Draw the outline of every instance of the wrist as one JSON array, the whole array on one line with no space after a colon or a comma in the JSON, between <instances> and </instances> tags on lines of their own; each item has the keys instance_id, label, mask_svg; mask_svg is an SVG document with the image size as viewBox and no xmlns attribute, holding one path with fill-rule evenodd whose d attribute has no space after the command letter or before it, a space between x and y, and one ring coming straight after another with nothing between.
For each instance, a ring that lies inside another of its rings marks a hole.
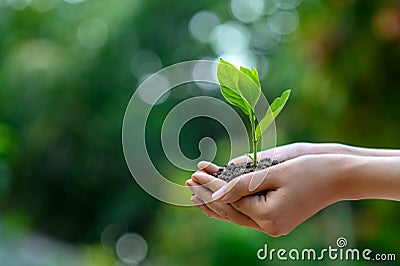
<instances>
[{"instance_id":1,"label":"wrist","mask_svg":"<svg viewBox=\"0 0 400 266\"><path fill-rule=\"evenodd\" d=\"M329 154L322 156L327 156L328 160L326 166L325 164L326 170L325 171L329 173L329 179L327 195L330 199L331 203L333 203L344 200L354 200L362 198L360 187L360 183L362 179L362 175L360 170L366 162L364 157L357 156L345 154Z\"/></svg>"},{"instance_id":2,"label":"wrist","mask_svg":"<svg viewBox=\"0 0 400 266\"><path fill-rule=\"evenodd\" d=\"M389 157L357 156L347 155L347 159L341 164L341 173L338 177L336 183L338 194L341 200L379 199L400 200L400 157L395 156Z\"/></svg>"},{"instance_id":3,"label":"wrist","mask_svg":"<svg viewBox=\"0 0 400 266\"><path fill-rule=\"evenodd\" d=\"M361 199L362 195L361 196L359 188L360 178L360 170L366 162L363 157L356 156L350 155L342 155L343 159L335 167L339 168L339 173L335 176L334 181L337 198L337 201L344 200L354 200Z\"/></svg>"},{"instance_id":4,"label":"wrist","mask_svg":"<svg viewBox=\"0 0 400 266\"><path fill-rule=\"evenodd\" d=\"M299 157L300 161L302 158L307 161L307 165L312 165L312 169L309 170L309 175L315 178L313 182L317 186L315 190L320 198L318 199L325 205L329 205L342 200L352 199L355 193L351 190L356 182L353 178L354 177L352 173L357 169L356 165L359 164L356 156L341 154L312 154ZM309 162L308 159L312 159Z\"/></svg>"}]
</instances>

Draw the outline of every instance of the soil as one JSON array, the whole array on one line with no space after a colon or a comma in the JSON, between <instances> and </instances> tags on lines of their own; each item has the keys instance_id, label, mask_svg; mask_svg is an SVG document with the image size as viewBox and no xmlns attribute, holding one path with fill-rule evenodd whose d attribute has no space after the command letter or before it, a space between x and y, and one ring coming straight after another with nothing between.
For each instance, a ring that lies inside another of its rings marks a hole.
<instances>
[{"instance_id":1,"label":"soil","mask_svg":"<svg viewBox=\"0 0 400 266\"><path fill-rule=\"evenodd\" d=\"M270 158L266 158L261 160L257 163L257 167L254 167L254 166L253 162L235 164L233 163L226 165L222 168L220 168L218 172L211 174L215 177L223 180L227 182L229 182L235 178L236 178L244 174L260 170L262 170L275 165L283 162L284 161L271 160Z\"/></svg>"}]
</instances>

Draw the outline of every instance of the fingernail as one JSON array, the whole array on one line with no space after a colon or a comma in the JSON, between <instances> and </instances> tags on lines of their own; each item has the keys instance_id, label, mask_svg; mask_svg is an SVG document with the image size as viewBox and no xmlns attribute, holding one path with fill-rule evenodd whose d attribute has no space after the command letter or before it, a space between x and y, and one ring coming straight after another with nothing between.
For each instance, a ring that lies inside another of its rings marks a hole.
<instances>
[{"instance_id":1,"label":"fingernail","mask_svg":"<svg viewBox=\"0 0 400 266\"><path fill-rule=\"evenodd\" d=\"M197 173L192 175L192 180L198 184L204 184L204 175L207 175L202 173L201 173Z\"/></svg>"},{"instance_id":2,"label":"fingernail","mask_svg":"<svg viewBox=\"0 0 400 266\"><path fill-rule=\"evenodd\" d=\"M201 184L200 180L202 180L201 174L199 173L195 173L197 174L192 175L192 180L199 184Z\"/></svg>"},{"instance_id":3,"label":"fingernail","mask_svg":"<svg viewBox=\"0 0 400 266\"><path fill-rule=\"evenodd\" d=\"M196 183L200 183L199 182L195 175L192 175L191 177L193 181L195 181Z\"/></svg>"},{"instance_id":4,"label":"fingernail","mask_svg":"<svg viewBox=\"0 0 400 266\"><path fill-rule=\"evenodd\" d=\"M221 189L218 190L212 194L212 199L215 200L216 200L222 197L224 193L225 192Z\"/></svg>"},{"instance_id":5,"label":"fingernail","mask_svg":"<svg viewBox=\"0 0 400 266\"><path fill-rule=\"evenodd\" d=\"M202 161L198 163L197 166L199 169L205 168L203 167L204 165L204 161Z\"/></svg>"},{"instance_id":6,"label":"fingernail","mask_svg":"<svg viewBox=\"0 0 400 266\"><path fill-rule=\"evenodd\" d=\"M203 169L207 167L207 166L211 164L211 162L206 161L202 161L197 164L198 168Z\"/></svg>"}]
</instances>

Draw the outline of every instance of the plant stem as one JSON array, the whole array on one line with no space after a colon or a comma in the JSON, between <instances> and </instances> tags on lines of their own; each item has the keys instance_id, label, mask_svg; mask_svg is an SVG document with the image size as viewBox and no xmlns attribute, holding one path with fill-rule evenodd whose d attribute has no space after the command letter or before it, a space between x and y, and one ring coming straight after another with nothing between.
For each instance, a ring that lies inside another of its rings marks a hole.
<instances>
[{"instance_id":1,"label":"plant stem","mask_svg":"<svg viewBox=\"0 0 400 266\"><path fill-rule=\"evenodd\" d=\"M258 142L255 135L256 130L255 119L255 115L256 114L252 113L251 118L252 135L253 153L253 164L255 168L257 165L257 142Z\"/></svg>"}]
</instances>

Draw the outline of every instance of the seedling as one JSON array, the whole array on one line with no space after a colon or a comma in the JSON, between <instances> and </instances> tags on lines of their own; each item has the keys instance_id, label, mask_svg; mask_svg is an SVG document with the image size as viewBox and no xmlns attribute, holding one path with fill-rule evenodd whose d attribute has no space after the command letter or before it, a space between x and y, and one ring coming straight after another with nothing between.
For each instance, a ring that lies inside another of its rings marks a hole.
<instances>
[{"instance_id":1,"label":"seedling","mask_svg":"<svg viewBox=\"0 0 400 266\"><path fill-rule=\"evenodd\" d=\"M257 154L259 141L262 135L281 111L285 105L289 97L291 91L289 90L284 91L281 96L276 98L269 107L264 117L258 122L254 110L256 104L259 99L261 92L261 85L259 79L257 70L254 68L250 70L244 67L237 68L230 63L220 58L220 62L217 69L217 77L220 84L221 92L225 99L231 104L239 107L249 118L251 125L252 136L251 134L253 156L247 153L247 155L252 161L255 168L257 165Z\"/></svg>"}]
</instances>

